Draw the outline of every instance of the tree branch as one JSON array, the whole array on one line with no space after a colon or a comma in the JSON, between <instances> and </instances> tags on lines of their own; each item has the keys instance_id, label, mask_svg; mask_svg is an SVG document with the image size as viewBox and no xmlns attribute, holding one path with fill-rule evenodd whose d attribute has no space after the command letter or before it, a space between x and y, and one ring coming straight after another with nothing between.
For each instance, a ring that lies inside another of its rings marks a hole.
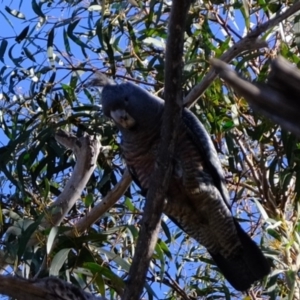
<instances>
[{"instance_id":1,"label":"tree branch","mask_svg":"<svg viewBox=\"0 0 300 300\"><path fill-rule=\"evenodd\" d=\"M300 2L297 1L288 9L284 13L277 15L277 16L261 25L258 26L245 37L239 41L234 45L219 58L221 61L229 63L231 61L240 54L245 51L252 51L260 48L267 47L266 41L258 40L259 35L260 35L267 30L275 26L295 13L300 9ZM213 66L209 71L203 79L200 84L197 85L192 89L184 100L184 106L188 107L192 106L213 81L217 75Z\"/></svg>"},{"instance_id":2,"label":"tree branch","mask_svg":"<svg viewBox=\"0 0 300 300\"><path fill-rule=\"evenodd\" d=\"M76 156L77 161L72 175L62 192L52 204L49 209L47 209L44 217L40 224L40 228L50 228L59 225L63 218L68 213L75 203L81 196L81 194L97 165L97 160L101 146L100 142L87 135L83 137L78 138L63 131L64 130L59 130L55 136L56 140L65 146L66 148L70 148ZM3 269L8 264L13 264L15 257L11 257L6 251L0 251L0 265ZM37 230L31 237L27 243L27 247L31 247L39 243L39 239L36 234ZM18 236L22 233L21 227L12 226L6 231ZM81 230L83 231L84 226L81 222ZM127 182L130 181L127 177ZM56 244L54 243L52 247Z\"/></svg>"},{"instance_id":3,"label":"tree branch","mask_svg":"<svg viewBox=\"0 0 300 300\"><path fill-rule=\"evenodd\" d=\"M74 299L87 300L107 300L103 297L98 297L91 294L83 291L76 286L66 282L57 278L52 277L34 280L27 280L23 278L14 277L10 276L6 276L0 275L0 294L9 296L15 298L19 300L63 300Z\"/></svg>"},{"instance_id":4,"label":"tree branch","mask_svg":"<svg viewBox=\"0 0 300 300\"><path fill-rule=\"evenodd\" d=\"M254 84L242 78L224 62L215 59L211 61L212 64L221 77L234 88L237 93L242 96L248 101L252 108L261 113L291 132L300 137L299 115L300 113L300 102L298 101L300 90L299 86L300 78L300 71L282 58L279 57L272 62L270 75L268 77L268 82L265 84Z\"/></svg>"},{"instance_id":5,"label":"tree branch","mask_svg":"<svg viewBox=\"0 0 300 300\"><path fill-rule=\"evenodd\" d=\"M128 283L124 291L123 300L138 300L142 292L149 264L153 254L160 226L160 220L163 209L165 196L171 176L172 169L171 160L173 156L177 135L177 129L182 111L182 97L181 88L182 70L183 64L182 59L186 16L190 5L190 1L174 0L171 9L169 25L169 34L166 51L165 78L165 106L161 134L161 141L159 146L157 163L150 181L150 188L147 194L147 199L143 216L141 229L132 265L130 269Z\"/></svg>"},{"instance_id":6,"label":"tree branch","mask_svg":"<svg viewBox=\"0 0 300 300\"><path fill-rule=\"evenodd\" d=\"M61 130L59 130L55 135L56 140L67 148L71 149L75 155L77 160L73 173L71 177L64 188L63 192L59 196L55 202L50 206L50 219L44 222L47 225L59 225L65 216L81 196L81 194L97 165L97 160L101 147L100 142L95 139L91 139L91 137L87 135L80 138L77 138Z\"/></svg>"},{"instance_id":7,"label":"tree branch","mask_svg":"<svg viewBox=\"0 0 300 300\"><path fill-rule=\"evenodd\" d=\"M77 138L59 129L55 136L56 140L73 151L76 156L77 161L72 175L61 193L56 200L47 211L45 216L40 225L41 227L46 228L59 225L65 216L81 196L81 194L87 183L91 175L94 171L97 165L97 160L101 146L99 141L96 140L87 135L83 137ZM32 236L27 245L27 247L35 245L38 241L36 237Z\"/></svg>"},{"instance_id":8,"label":"tree branch","mask_svg":"<svg viewBox=\"0 0 300 300\"><path fill-rule=\"evenodd\" d=\"M81 233L88 228L94 223L106 212L121 198L131 183L132 179L127 169L126 169L121 179L114 187L102 200L99 204L98 204L88 213L77 222L74 225L74 229L66 233L68 235L72 235L75 233Z\"/></svg>"}]
</instances>

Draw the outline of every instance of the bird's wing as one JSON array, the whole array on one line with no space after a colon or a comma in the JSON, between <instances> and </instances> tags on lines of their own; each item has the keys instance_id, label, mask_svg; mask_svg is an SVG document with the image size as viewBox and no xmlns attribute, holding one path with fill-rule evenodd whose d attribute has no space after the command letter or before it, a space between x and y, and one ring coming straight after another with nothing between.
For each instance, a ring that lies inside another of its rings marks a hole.
<instances>
[{"instance_id":1,"label":"bird's wing","mask_svg":"<svg viewBox=\"0 0 300 300\"><path fill-rule=\"evenodd\" d=\"M197 119L195 115L191 113L188 109L184 109L183 114L183 120L189 135L198 149L203 161L208 169L213 180L215 185L220 192L226 204L230 208L229 194L226 187L224 175L222 167L220 163L219 158L210 137L207 132L202 123Z\"/></svg>"}]
</instances>

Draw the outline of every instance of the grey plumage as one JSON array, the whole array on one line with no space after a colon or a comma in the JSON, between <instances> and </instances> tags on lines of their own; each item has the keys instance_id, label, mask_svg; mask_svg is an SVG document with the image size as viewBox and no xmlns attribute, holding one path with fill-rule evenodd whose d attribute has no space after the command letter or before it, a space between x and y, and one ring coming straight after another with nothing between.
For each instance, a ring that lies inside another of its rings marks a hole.
<instances>
[{"instance_id":1,"label":"grey plumage","mask_svg":"<svg viewBox=\"0 0 300 300\"><path fill-rule=\"evenodd\" d=\"M238 223L232 216L229 205L229 197L224 180L223 172L216 152L210 138L202 124L189 110L184 109L179 128L178 136L173 163L173 172L166 198L167 200L163 211L184 231L200 243L205 246L226 278L234 288L241 291L248 289L253 282L260 279L269 273L270 269L269 265L262 253L256 245L241 228ZM103 113L114 120L122 135L122 152L127 165L134 179L145 194L149 186L150 176L154 169L157 150L160 139L161 126L164 107L164 101L154 96L137 86L130 83L126 83L118 85L105 84L102 93L102 105Z\"/></svg>"}]
</instances>

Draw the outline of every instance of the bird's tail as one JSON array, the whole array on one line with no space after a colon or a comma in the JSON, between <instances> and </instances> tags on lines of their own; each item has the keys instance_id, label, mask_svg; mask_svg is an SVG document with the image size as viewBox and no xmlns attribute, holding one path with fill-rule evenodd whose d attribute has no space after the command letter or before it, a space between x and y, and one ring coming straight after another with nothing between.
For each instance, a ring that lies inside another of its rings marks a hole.
<instances>
[{"instance_id":1,"label":"bird's tail","mask_svg":"<svg viewBox=\"0 0 300 300\"><path fill-rule=\"evenodd\" d=\"M236 226L238 235L240 239L242 245L242 249L237 256L231 259L226 258L220 254L214 254L210 253L216 264L224 275L228 281L235 289L240 291L244 291L250 288L251 284L269 274L270 270L270 266L267 260L261 251L252 239L248 235L240 226L236 220Z\"/></svg>"}]
</instances>

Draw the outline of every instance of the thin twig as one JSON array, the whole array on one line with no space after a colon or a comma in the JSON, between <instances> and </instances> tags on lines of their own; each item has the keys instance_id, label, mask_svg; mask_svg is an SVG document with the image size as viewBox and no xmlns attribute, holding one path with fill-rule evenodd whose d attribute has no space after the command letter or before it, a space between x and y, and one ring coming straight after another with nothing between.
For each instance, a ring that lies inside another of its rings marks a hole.
<instances>
[{"instance_id":1,"label":"thin twig","mask_svg":"<svg viewBox=\"0 0 300 300\"><path fill-rule=\"evenodd\" d=\"M101 202L94 207L89 213L87 213L85 217L81 218L78 222L74 224L74 229L66 234L68 235L76 233L81 233L88 228L94 223L106 212L121 198L131 183L132 179L127 169L126 169L121 179L107 195L103 198Z\"/></svg>"}]
</instances>

